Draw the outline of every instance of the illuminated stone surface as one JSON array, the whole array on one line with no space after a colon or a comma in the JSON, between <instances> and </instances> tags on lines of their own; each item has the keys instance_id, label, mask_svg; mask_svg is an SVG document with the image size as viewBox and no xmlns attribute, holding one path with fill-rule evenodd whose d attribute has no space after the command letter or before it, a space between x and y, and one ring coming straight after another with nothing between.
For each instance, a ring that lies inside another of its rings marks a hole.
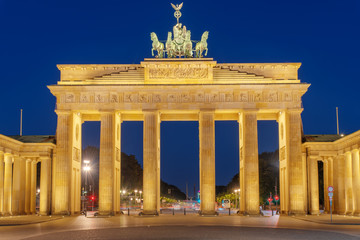
<instances>
[{"instance_id":1,"label":"illuminated stone surface","mask_svg":"<svg viewBox=\"0 0 360 240\"><path fill-rule=\"evenodd\" d=\"M360 210L360 184L359 161L360 131L342 138L338 136L329 142L318 141L302 136L301 116L302 108L301 97L307 90L310 84L301 83L296 74L301 63L219 64L211 58L197 59L146 59L139 64L58 65L61 75L59 83L48 87L56 99L56 112L58 116L56 143L40 142L27 143L20 139L0 135L0 193L0 210L3 215L35 213L37 162L41 162L40 203L40 214L75 214L80 212L81 178L81 126L84 121L101 121L99 213L104 215L115 214L120 212L121 147L121 121L144 121L143 214L156 215L160 209L160 126L162 121L199 121L199 150L201 213L205 215L215 215L215 134L214 125L216 120L235 120L239 122L240 184L241 188L240 213L259 215L259 176L258 165L257 120L276 120L279 125L279 151L280 209L283 214L319 213L319 198L317 162L324 161L324 189L331 185L335 187L333 208L335 212L358 215ZM329 203L325 200L325 209L329 211ZM302 145L302 137L307 139Z\"/></svg>"}]
</instances>

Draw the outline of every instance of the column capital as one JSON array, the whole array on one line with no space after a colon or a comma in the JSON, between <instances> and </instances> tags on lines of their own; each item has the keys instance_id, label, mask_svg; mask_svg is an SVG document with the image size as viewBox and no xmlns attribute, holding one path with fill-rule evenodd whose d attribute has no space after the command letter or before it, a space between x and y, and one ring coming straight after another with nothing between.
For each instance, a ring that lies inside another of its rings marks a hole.
<instances>
[{"instance_id":1,"label":"column capital","mask_svg":"<svg viewBox=\"0 0 360 240\"><path fill-rule=\"evenodd\" d=\"M351 152L354 153L358 153L359 151L359 149L352 149Z\"/></svg>"}]
</instances>

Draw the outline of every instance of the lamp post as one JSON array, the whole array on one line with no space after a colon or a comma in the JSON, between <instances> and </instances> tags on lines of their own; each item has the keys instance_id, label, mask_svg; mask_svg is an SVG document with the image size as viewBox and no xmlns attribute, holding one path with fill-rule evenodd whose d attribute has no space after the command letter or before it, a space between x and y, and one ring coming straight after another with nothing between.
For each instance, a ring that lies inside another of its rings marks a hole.
<instances>
[{"instance_id":1,"label":"lamp post","mask_svg":"<svg viewBox=\"0 0 360 240\"><path fill-rule=\"evenodd\" d=\"M141 197L142 193L141 189L139 192L140 196L140 207L141 209L142 198Z\"/></svg>"},{"instance_id":2,"label":"lamp post","mask_svg":"<svg viewBox=\"0 0 360 240\"><path fill-rule=\"evenodd\" d=\"M85 215L86 217L87 207L87 197L86 199L87 193L87 185L88 177L88 173L91 169L90 165L89 167L90 162L89 160L85 160L82 162L86 165L83 168L83 169L85 173L85 188L84 192L85 200Z\"/></svg>"},{"instance_id":3,"label":"lamp post","mask_svg":"<svg viewBox=\"0 0 360 240\"><path fill-rule=\"evenodd\" d=\"M234 191L235 193L235 197L236 201L235 208L237 208L238 204L238 200L237 191L239 190L235 189Z\"/></svg>"}]
</instances>

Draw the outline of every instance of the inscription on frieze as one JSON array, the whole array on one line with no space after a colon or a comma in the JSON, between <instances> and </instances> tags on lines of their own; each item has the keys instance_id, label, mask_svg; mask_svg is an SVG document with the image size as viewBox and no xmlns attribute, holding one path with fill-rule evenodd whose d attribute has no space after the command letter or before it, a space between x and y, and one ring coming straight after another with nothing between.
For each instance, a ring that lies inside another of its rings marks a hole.
<instances>
[{"instance_id":1,"label":"inscription on frieze","mask_svg":"<svg viewBox=\"0 0 360 240\"><path fill-rule=\"evenodd\" d=\"M209 71L207 67L205 68L198 67L194 68L173 68L160 67L156 68L153 68L149 69L149 79L207 79L209 76Z\"/></svg>"}]
</instances>

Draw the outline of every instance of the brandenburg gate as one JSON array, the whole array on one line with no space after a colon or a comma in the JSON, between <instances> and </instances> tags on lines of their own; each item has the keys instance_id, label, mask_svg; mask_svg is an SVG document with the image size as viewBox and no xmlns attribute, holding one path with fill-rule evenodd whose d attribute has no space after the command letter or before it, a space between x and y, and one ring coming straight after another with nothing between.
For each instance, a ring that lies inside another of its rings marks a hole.
<instances>
[{"instance_id":1,"label":"brandenburg gate","mask_svg":"<svg viewBox=\"0 0 360 240\"><path fill-rule=\"evenodd\" d=\"M139 64L89 65L57 65L61 73L61 78L57 85L48 86L52 93L57 98L56 111L58 116L57 135L57 152L53 164L52 212L56 214L76 213L80 211L81 167L81 124L85 121L101 121L99 196L99 214L114 214L120 212L121 125L122 121L143 121L143 215L158 215L160 208L160 127L162 121L199 121L199 156L201 215L216 215L215 196L215 120L236 120L239 124L240 183L241 193L240 211L245 214L259 214L259 184L257 120L277 120L279 124L281 211L285 213L303 213L307 211L305 162L302 157L301 114L302 110L301 97L308 89L309 84L301 83L298 77L299 63L219 64L211 58L204 58L208 53L207 42L209 31L202 34L201 41L192 41L190 31L179 22L182 4L173 6L177 23L168 34L167 42L161 42L154 32L150 34L152 42L152 55L157 52L156 58L146 59Z\"/></svg>"},{"instance_id":2,"label":"brandenburg gate","mask_svg":"<svg viewBox=\"0 0 360 240\"><path fill-rule=\"evenodd\" d=\"M303 83L298 79L299 63L217 63L213 58L206 58L208 50L207 43L209 32L205 30L200 41L191 41L191 32L179 22L181 5L173 5L177 22L165 41L159 41L155 32L150 34L152 42L152 55L156 52L155 58L144 59L140 64L119 64L57 65L62 74L57 84L48 87L56 99L56 112L58 116L56 139L56 147L52 141L47 141L51 136L0 136L0 215L35 214L37 171L36 164L41 163L40 192L40 214L75 214L80 212L81 180L82 123L86 121L100 121L99 215L112 215L120 212L121 160L121 125L123 121L143 121L143 215L158 215L160 208L160 126L162 121L199 121L200 215L216 215L215 188L215 121L238 121L239 150L240 214L259 215L259 174L257 120L274 120L278 121L279 152L280 206L282 214L320 214L320 200L318 163L323 162L324 189L332 185L334 189L334 212L339 214L360 215L360 130L345 137L338 135L303 135L301 118L302 106L301 99L311 84ZM330 210L329 200L325 197L325 212Z\"/></svg>"},{"instance_id":3,"label":"brandenburg gate","mask_svg":"<svg viewBox=\"0 0 360 240\"><path fill-rule=\"evenodd\" d=\"M210 58L147 58L139 64L123 65L58 65L61 75L60 82L48 87L56 98L56 112L58 116L57 135L57 153L53 169L52 212L56 214L75 213L80 212L81 134L81 124L85 121L101 121L99 197L99 214L114 214L120 212L120 192L121 122L126 121L143 121L143 214L158 214L160 207L160 127L162 121L199 121L199 154L201 215L215 215L215 120L237 120L239 125L239 135L241 206L241 212L248 214L259 214L259 180L257 120L276 120L279 124L281 212L286 213L305 213L307 208L305 163L302 157L301 122L301 96L307 91L309 84L301 83L298 77L299 63L280 63L234 64L218 63Z\"/></svg>"}]
</instances>

